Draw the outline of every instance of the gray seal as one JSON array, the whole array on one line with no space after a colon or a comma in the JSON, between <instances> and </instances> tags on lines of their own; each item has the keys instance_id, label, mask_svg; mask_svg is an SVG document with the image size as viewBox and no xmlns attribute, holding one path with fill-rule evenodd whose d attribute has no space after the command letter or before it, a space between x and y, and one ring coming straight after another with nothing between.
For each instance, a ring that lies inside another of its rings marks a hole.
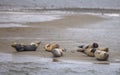
<instances>
[{"instance_id":1,"label":"gray seal","mask_svg":"<svg viewBox=\"0 0 120 75\"><path fill-rule=\"evenodd\" d=\"M18 44L16 43L12 44L11 47L15 48L17 52L26 51L36 51L36 50L40 44L42 42L37 42L39 43L33 43L29 45Z\"/></svg>"}]
</instances>

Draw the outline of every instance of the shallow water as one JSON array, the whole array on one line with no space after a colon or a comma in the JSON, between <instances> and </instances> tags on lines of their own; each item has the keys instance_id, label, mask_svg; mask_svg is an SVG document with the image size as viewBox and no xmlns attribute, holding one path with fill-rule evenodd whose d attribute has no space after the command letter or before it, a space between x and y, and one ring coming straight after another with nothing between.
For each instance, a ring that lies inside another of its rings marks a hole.
<instances>
[{"instance_id":1,"label":"shallow water","mask_svg":"<svg viewBox=\"0 0 120 75\"><path fill-rule=\"evenodd\" d=\"M15 0L14 1L12 0L7 1L9 0L1 0L0 2L1 6L11 7L15 8L16 7L20 7L18 8L23 7L24 9L28 7L31 8L35 8L33 9L38 8L40 9L41 8L47 9L46 8L48 9L53 8L98 8L107 9L105 8L112 9L110 8L115 9L120 9L120 1L118 0L113 0L115 1L111 0L19 0L21 1Z\"/></svg>"},{"instance_id":2,"label":"shallow water","mask_svg":"<svg viewBox=\"0 0 120 75\"><path fill-rule=\"evenodd\" d=\"M57 75L55 74L60 75L62 74L67 75L87 75L87 74L91 75L95 74L99 75L103 74L101 75L119 75L120 73L120 64L115 63L105 64L96 64L88 62L76 61L78 62L74 61L70 61L62 60L59 62L52 62L52 58L43 58L35 56L19 55L12 54L0 53L0 75Z\"/></svg>"},{"instance_id":3,"label":"shallow water","mask_svg":"<svg viewBox=\"0 0 120 75\"><path fill-rule=\"evenodd\" d=\"M59 15L51 15L47 14L33 13L28 13L30 14L23 12L0 12L0 29L1 27L4 28L8 27L6 28L11 27L29 27L27 25L23 25L24 23L31 22L42 22L51 21L63 18Z\"/></svg>"}]
</instances>

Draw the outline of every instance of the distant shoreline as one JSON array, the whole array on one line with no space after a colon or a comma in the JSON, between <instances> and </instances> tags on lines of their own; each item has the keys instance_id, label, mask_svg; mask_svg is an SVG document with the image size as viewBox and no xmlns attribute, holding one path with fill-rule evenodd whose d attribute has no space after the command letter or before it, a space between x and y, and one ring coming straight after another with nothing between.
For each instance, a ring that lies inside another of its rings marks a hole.
<instances>
[{"instance_id":1,"label":"distant shoreline","mask_svg":"<svg viewBox=\"0 0 120 75\"><path fill-rule=\"evenodd\" d=\"M47 8L33 7L12 7L6 6L8 7L0 7L0 11L13 11L17 12L21 11L26 12L34 12L47 11L63 11L76 12L85 12L98 13L120 13L120 9L108 8Z\"/></svg>"}]
</instances>

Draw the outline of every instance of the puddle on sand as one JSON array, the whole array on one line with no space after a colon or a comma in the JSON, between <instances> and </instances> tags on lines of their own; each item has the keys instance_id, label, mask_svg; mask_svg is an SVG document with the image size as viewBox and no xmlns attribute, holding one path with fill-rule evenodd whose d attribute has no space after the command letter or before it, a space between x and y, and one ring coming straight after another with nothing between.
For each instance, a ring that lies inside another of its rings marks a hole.
<instances>
[{"instance_id":1,"label":"puddle on sand","mask_svg":"<svg viewBox=\"0 0 120 75\"><path fill-rule=\"evenodd\" d=\"M71 61L66 61L64 60L60 62L52 62L52 59L48 58L43 58L35 56L20 55L12 54L0 53L0 75L62 75L60 74L69 75L89 75L87 74L92 75L119 75L120 73L120 64L116 64L114 63L107 65L99 64L95 64L84 62L77 61L79 62Z\"/></svg>"},{"instance_id":2,"label":"puddle on sand","mask_svg":"<svg viewBox=\"0 0 120 75\"><path fill-rule=\"evenodd\" d=\"M29 27L27 25L23 25L19 24L10 23L8 24L0 24L0 28L4 28L17 27Z\"/></svg>"},{"instance_id":3,"label":"puddle on sand","mask_svg":"<svg viewBox=\"0 0 120 75\"><path fill-rule=\"evenodd\" d=\"M39 62L43 61L41 62L47 62L52 60L48 58L43 58L35 56L21 55L14 54L4 53L0 53L0 62L16 62L20 63L29 62Z\"/></svg>"},{"instance_id":4,"label":"puddle on sand","mask_svg":"<svg viewBox=\"0 0 120 75\"><path fill-rule=\"evenodd\" d=\"M38 14L34 13L32 14L28 13L24 14L17 14L19 13L14 14L10 13L12 14L6 13L2 14L1 12L0 14L1 18L0 16L0 22L9 22L20 23L33 22L41 22L50 21L58 19L61 19L61 16L59 15L50 15ZM22 13L22 12L21 11L21 13Z\"/></svg>"}]
</instances>

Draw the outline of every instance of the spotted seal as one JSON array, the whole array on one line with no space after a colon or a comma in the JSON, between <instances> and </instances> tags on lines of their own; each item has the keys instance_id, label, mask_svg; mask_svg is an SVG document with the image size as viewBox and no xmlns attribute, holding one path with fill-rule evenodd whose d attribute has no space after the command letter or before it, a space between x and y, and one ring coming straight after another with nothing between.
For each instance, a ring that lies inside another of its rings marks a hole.
<instances>
[{"instance_id":1,"label":"spotted seal","mask_svg":"<svg viewBox=\"0 0 120 75\"><path fill-rule=\"evenodd\" d=\"M87 50L91 50L93 48L98 48L99 47L98 43L94 43L87 45L88 46L82 45L78 46L79 49L76 51L83 52L87 49Z\"/></svg>"},{"instance_id":2,"label":"spotted seal","mask_svg":"<svg viewBox=\"0 0 120 75\"><path fill-rule=\"evenodd\" d=\"M99 47L98 43L94 43L87 45L88 46L82 45L78 46L79 49L76 51L82 52L91 57L94 57L95 55L95 53L97 50L102 51L108 52L109 50L109 48L99 48Z\"/></svg>"},{"instance_id":3,"label":"spotted seal","mask_svg":"<svg viewBox=\"0 0 120 75\"><path fill-rule=\"evenodd\" d=\"M34 43L33 42L29 45L26 45L18 43L14 43L10 46L14 48L15 48L17 52L26 51L36 51L36 50L40 44L42 42Z\"/></svg>"}]
</instances>

